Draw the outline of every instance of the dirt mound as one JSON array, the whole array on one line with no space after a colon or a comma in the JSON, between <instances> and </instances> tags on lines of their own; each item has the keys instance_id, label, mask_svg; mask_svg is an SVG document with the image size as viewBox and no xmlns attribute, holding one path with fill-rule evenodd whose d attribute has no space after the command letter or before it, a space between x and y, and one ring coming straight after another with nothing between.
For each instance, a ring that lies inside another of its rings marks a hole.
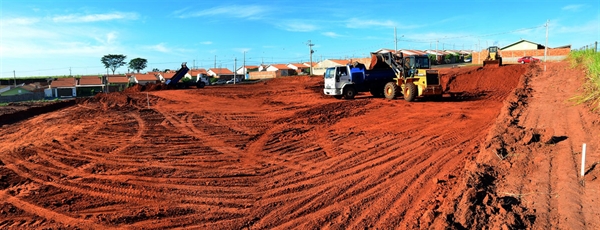
<instances>
[{"instance_id":1,"label":"dirt mound","mask_svg":"<svg viewBox=\"0 0 600 230\"><path fill-rule=\"evenodd\" d=\"M124 90L123 92L127 94L142 92L158 91L161 90L171 89L172 88L163 83L158 83L154 84L152 83L148 83L150 84L142 85L136 84Z\"/></svg>"},{"instance_id":2,"label":"dirt mound","mask_svg":"<svg viewBox=\"0 0 600 230\"><path fill-rule=\"evenodd\" d=\"M64 110L28 119L8 129L0 129L0 173L7 175L5 183L0 183L0 210L6 210L9 221L0 221L0 228L122 228L145 229L186 228L213 229L328 229L505 228L524 228L532 226L531 208L520 197L502 192L505 181L503 168L491 163L478 160L501 145L511 157L513 133L524 136L530 134L528 147L533 148L544 135L538 130L514 126L531 91L518 81L527 70L527 64L492 69L462 68L441 71L448 92L460 92L479 96L472 100L422 101L411 103L401 100L388 100L361 95L355 100L337 100L322 94L322 77L286 77L255 84L226 85L195 90L161 90L146 94L140 86L123 93L100 94ZM43 124L44 130L30 129ZM499 160L495 154L488 158Z\"/></svg>"},{"instance_id":3,"label":"dirt mound","mask_svg":"<svg viewBox=\"0 0 600 230\"><path fill-rule=\"evenodd\" d=\"M470 67L462 68L458 68L444 69L440 70L441 83L445 93L452 94L485 95L499 97L497 98L505 97L519 81L519 76L523 75L527 69L526 66L520 65L507 65L497 68Z\"/></svg>"}]
</instances>

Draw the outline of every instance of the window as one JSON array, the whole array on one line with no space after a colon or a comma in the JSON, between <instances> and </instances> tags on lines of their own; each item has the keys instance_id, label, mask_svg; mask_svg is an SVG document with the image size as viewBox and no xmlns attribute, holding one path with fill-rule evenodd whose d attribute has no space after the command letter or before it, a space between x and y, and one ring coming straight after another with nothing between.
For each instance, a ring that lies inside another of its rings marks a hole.
<instances>
[{"instance_id":1,"label":"window","mask_svg":"<svg viewBox=\"0 0 600 230\"><path fill-rule=\"evenodd\" d=\"M324 76L325 79L333 78L334 76L334 70L336 69L332 68L327 68L325 73Z\"/></svg>"}]
</instances>

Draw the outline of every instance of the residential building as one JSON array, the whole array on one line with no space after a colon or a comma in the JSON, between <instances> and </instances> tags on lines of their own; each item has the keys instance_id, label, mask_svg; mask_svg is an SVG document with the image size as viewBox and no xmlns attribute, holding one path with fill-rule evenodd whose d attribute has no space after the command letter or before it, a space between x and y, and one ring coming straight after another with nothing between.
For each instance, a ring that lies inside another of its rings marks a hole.
<instances>
[{"instance_id":1,"label":"residential building","mask_svg":"<svg viewBox=\"0 0 600 230\"><path fill-rule=\"evenodd\" d=\"M278 76L288 76L292 75L293 69L289 67L285 64L270 64L266 69L266 71L274 72L278 72L277 75Z\"/></svg>"},{"instance_id":2,"label":"residential building","mask_svg":"<svg viewBox=\"0 0 600 230\"><path fill-rule=\"evenodd\" d=\"M228 80L233 79L234 75L234 72L226 68L212 68L207 71L207 73L208 75L215 78L223 79Z\"/></svg>"}]
</instances>

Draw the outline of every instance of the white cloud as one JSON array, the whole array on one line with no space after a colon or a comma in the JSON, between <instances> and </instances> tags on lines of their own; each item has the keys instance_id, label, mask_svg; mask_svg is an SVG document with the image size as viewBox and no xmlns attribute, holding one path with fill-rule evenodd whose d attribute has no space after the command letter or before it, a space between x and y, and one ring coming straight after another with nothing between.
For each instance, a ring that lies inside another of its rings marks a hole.
<instances>
[{"instance_id":1,"label":"white cloud","mask_svg":"<svg viewBox=\"0 0 600 230\"><path fill-rule=\"evenodd\" d=\"M38 18L30 18L23 17L19 18L15 18L5 19L0 20L0 25L4 26L13 25L30 25L38 22L41 20Z\"/></svg>"},{"instance_id":2,"label":"white cloud","mask_svg":"<svg viewBox=\"0 0 600 230\"><path fill-rule=\"evenodd\" d=\"M322 33L322 35L334 38L340 37L343 35L340 35L334 32L326 32Z\"/></svg>"},{"instance_id":3,"label":"white cloud","mask_svg":"<svg viewBox=\"0 0 600 230\"><path fill-rule=\"evenodd\" d=\"M200 44L207 45L213 44L213 42L211 41L202 41L204 42L200 42Z\"/></svg>"},{"instance_id":4,"label":"white cloud","mask_svg":"<svg viewBox=\"0 0 600 230\"><path fill-rule=\"evenodd\" d=\"M297 20L291 20L289 21L283 22L279 24L276 24L276 27L285 30L292 32L310 32L315 30L319 28L316 25L310 24Z\"/></svg>"},{"instance_id":5,"label":"white cloud","mask_svg":"<svg viewBox=\"0 0 600 230\"><path fill-rule=\"evenodd\" d=\"M270 8L265 6L251 5L235 5L229 6L223 6L215 7L194 12L185 12L188 10L186 9L181 10L174 12L181 15L178 17L183 18L195 17L212 16L222 16L238 18L257 19L262 18L264 14L268 12Z\"/></svg>"},{"instance_id":6,"label":"white cloud","mask_svg":"<svg viewBox=\"0 0 600 230\"><path fill-rule=\"evenodd\" d=\"M568 5L562 8L562 10L569 11L578 11L583 7L585 6L582 4L574 4L572 5Z\"/></svg>"},{"instance_id":7,"label":"white cloud","mask_svg":"<svg viewBox=\"0 0 600 230\"><path fill-rule=\"evenodd\" d=\"M171 52L171 49L167 48L164 43L160 43L155 45L149 46L145 46L144 48L148 50L160 52L167 53Z\"/></svg>"},{"instance_id":8,"label":"white cloud","mask_svg":"<svg viewBox=\"0 0 600 230\"><path fill-rule=\"evenodd\" d=\"M89 22L106 21L123 19L124 20L135 20L139 17L137 13L123 12L112 12L114 13L100 14L77 15L75 14L52 17L53 22L61 22L74 23Z\"/></svg>"},{"instance_id":9,"label":"white cloud","mask_svg":"<svg viewBox=\"0 0 600 230\"><path fill-rule=\"evenodd\" d=\"M385 27L392 28L397 25L396 24L396 23L390 20L380 21L369 19L363 19L353 18L349 20L348 20L346 24L347 28L356 28L377 27Z\"/></svg>"}]
</instances>

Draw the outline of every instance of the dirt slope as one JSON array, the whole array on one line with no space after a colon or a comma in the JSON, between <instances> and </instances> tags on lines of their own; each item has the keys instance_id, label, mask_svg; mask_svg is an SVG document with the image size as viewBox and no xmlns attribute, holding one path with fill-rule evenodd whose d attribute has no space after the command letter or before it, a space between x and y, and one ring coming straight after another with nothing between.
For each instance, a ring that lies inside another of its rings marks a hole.
<instances>
[{"instance_id":1,"label":"dirt slope","mask_svg":"<svg viewBox=\"0 0 600 230\"><path fill-rule=\"evenodd\" d=\"M413 103L398 100L390 101L365 95L349 101L322 96L322 79L305 77L283 78L251 85L219 86L197 89L102 95L69 108L41 115L0 129L0 172L0 228L130 228L158 229L182 227L188 228L237 229L244 228L263 229L318 228L333 229L356 228L416 228L477 227L488 214L469 220L455 219L452 213L485 208L485 202L479 207L466 205L465 187L470 178L474 187L487 187L485 181L477 181L480 169L476 162L486 160L484 156L493 145L493 134L507 98L512 97L524 74L532 71L529 66L514 65L500 68L481 69L476 67L442 70L446 90L459 96L438 101L423 100ZM503 178L495 173L502 172L500 166L491 164L489 172L494 171L494 188L481 188L492 200L501 201L496 188L526 187L521 175L532 170L518 171ZM520 203L508 212L519 218L529 215L538 207ZM552 208L563 208L562 204L547 201L547 220L554 220ZM537 218L529 224L545 227ZM569 143L570 137L555 145ZM586 202L590 196L581 196L582 202ZM581 188L575 192L593 192ZM509 226L529 226L515 223Z\"/></svg>"}]
</instances>

